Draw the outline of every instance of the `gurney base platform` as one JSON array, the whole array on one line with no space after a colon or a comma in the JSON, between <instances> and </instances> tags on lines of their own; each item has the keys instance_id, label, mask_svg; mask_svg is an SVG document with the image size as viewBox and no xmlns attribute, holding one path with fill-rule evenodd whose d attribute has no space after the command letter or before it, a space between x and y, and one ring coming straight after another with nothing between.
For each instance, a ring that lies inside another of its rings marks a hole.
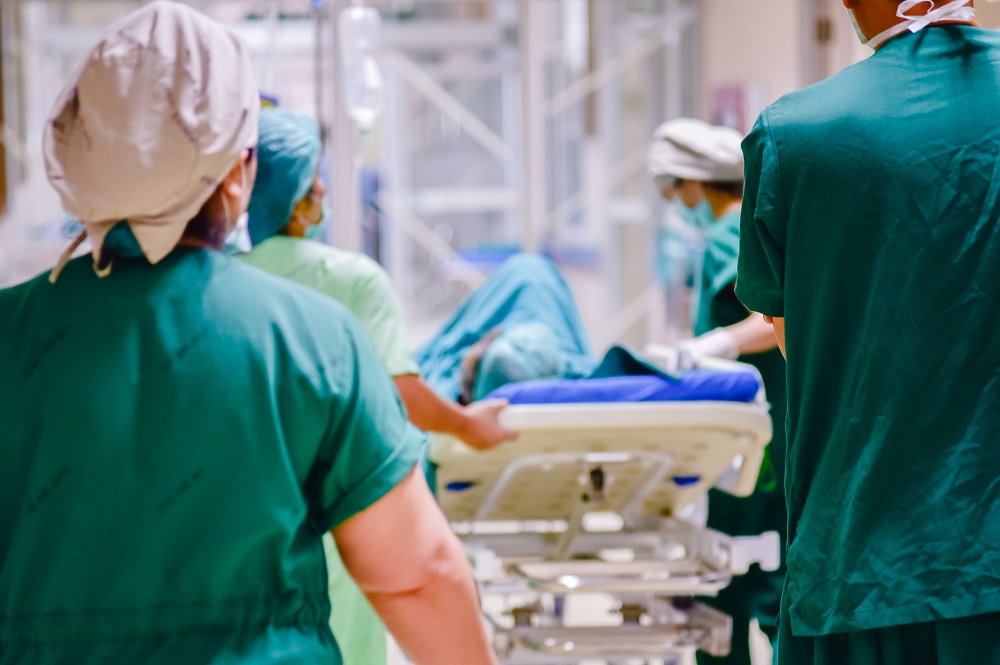
<instances>
[{"instance_id":1,"label":"gurney base platform","mask_svg":"<svg viewBox=\"0 0 1000 665\"><path fill-rule=\"evenodd\" d=\"M553 617L521 611L513 628L497 628L494 635L494 647L504 665L562 665L594 658L602 659L651 658L692 653L699 649L713 656L728 656L732 630L731 618L702 604L694 603L687 610L680 610L661 599L647 605L623 605L624 624L615 626L563 626Z\"/></svg>"}]
</instances>

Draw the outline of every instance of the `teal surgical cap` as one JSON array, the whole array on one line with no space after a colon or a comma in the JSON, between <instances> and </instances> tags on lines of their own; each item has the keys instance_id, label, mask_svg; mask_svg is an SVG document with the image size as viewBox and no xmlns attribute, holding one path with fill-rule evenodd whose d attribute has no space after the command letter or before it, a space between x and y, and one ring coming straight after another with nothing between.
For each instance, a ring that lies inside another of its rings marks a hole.
<instances>
[{"instance_id":1,"label":"teal surgical cap","mask_svg":"<svg viewBox=\"0 0 1000 665\"><path fill-rule=\"evenodd\" d=\"M491 343L482 357L472 398L477 401L507 383L543 379L563 378L566 367L566 360L555 335L548 326L535 322L517 324L506 330Z\"/></svg>"},{"instance_id":2,"label":"teal surgical cap","mask_svg":"<svg viewBox=\"0 0 1000 665\"><path fill-rule=\"evenodd\" d=\"M309 116L279 108L266 108L261 111L259 121L259 142L257 148L258 172L248 210L249 218L248 222L251 239L255 245L273 236L288 223L295 205L308 194L316 178L322 150L317 121Z\"/></svg>"}]
</instances>

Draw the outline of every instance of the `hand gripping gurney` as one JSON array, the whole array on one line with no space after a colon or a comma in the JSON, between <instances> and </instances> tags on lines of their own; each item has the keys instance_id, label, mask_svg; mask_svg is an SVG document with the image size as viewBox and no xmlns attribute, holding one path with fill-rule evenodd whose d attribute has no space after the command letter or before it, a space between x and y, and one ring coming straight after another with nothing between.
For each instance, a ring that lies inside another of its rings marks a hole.
<instances>
[{"instance_id":1,"label":"hand gripping gurney","mask_svg":"<svg viewBox=\"0 0 1000 665\"><path fill-rule=\"evenodd\" d=\"M454 439L439 437L431 442L430 457L437 464L436 487L439 503L468 550L483 596L485 613L493 628L495 648L504 664L575 663L579 661L660 658L702 650L715 656L728 654L731 631L730 618L694 600L696 596L714 596L753 563L774 571L780 562L777 533L735 538L704 528L704 509L708 489L714 485L742 497L753 492L772 428L759 378L752 366L711 360L714 371L695 373L695 399L672 392L683 383L668 386L666 398L683 401L588 402L586 382L574 381L567 394L556 384L531 383L532 396L513 395L501 421L521 434L519 440L487 452L475 452ZM595 622L570 617L573 599L587 596L610 604L613 615ZM660 399L646 385L618 390L634 399ZM538 400L538 393L573 403L522 403ZM607 384L590 391L607 401ZM717 379L721 388L714 393L709 384Z\"/></svg>"}]
</instances>

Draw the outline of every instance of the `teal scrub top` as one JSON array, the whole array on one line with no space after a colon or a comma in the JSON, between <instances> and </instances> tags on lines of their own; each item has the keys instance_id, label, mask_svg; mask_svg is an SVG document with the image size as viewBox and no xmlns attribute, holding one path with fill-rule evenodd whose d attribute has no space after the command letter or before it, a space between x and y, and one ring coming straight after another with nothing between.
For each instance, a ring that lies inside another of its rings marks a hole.
<instances>
[{"instance_id":1,"label":"teal scrub top","mask_svg":"<svg viewBox=\"0 0 1000 665\"><path fill-rule=\"evenodd\" d=\"M745 320L751 314L736 296L733 288L737 277L741 216L741 212L732 212L722 217L709 228L705 237L706 243L700 282L699 308L694 323L694 334L700 335L719 327L725 327ZM787 406L786 391L785 360L778 348L767 352L743 355L738 360L755 366L761 374L770 407L770 412L774 425L772 439L768 446L768 453L772 467L762 475L762 485L781 487L785 460L785 435L784 426ZM768 526L784 532L784 517L779 517L777 526Z\"/></svg>"},{"instance_id":2,"label":"teal scrub top","mask_svg":"<svg viewBox=\"0 0 1000 665\"><path fill-rule=\"evenodd\" d=\"M1000 33L971 26L933 26L891 39L871 57L822 82L786 96L766 109L745 141L746 177L737 294L750 309L786 319L788 394L787 504L789 509L788 602L792 633L809 636L966 616L1000 610L1000 334L1000 167L1000 119L988 110L1000 107Z\"/></svg>"},{"instance_id":3,"label":"teal scrub top","mask_svg":"<svg viewBox=\"0 0 1000 665\"><path fill-rule=\"evenodd\" d=\"M768 352L742 355L738 360L755 366L760 372L769 404L773 427L773 436L767 447L767 458L761 472L756 491L750 497L736 497L721 490L713 489L709 491L708 527L733 536L755 536L767 531L777 531L783 542L787 531L787 515L784 504L783 473L785 458L785 442L786 392L784 359L779 350L775 349ZM698 335L745 320L751 314L736 297L733 289L737 274L741 213L732 212L715 221L705 234L705 250L699 284L700 292L698 311L694 321L694 333ZM729 656L714 658L699 652L697 659L699 665L710 663L749 664L752 660L748 644L750 619L755 619L769 637L774 638L785 572L783 565L777 571L767 572L755 567L745 575L734 578L733 583L716 597L705 599L708 604L733 617L733 639Z\"/></svg>"},{"instance_id":4,"label":"teal scrub top","mask_svg":"<svg viewBox=\"0 0 1000 665\"><path fill-rule=\"evenodd\" d=\"M143 260L118 260L108 278L95 277L89 256L70 262L54 286L44 276L0 293L0 416L4 460L0 469L0 662L41 664L142 663L149 665L188 663L340 663L338 648L328 626L327 572L321 535L384 496L410 472L419 459L424 436L407 425L401 404L363 329L340 305L312 291L265 274L217 252L180 247L154 267Z\"/></svg>"},{"instance_id":5,"label":"teal scrub top","mask_svg":"<svg viewBox=\"0 0 1000 665\"><path fill-rule=\"evenodd\" d=\"M705 235L705 247L699 286L698 309L694 318L694 335L701 335L717 327L727 326L746 319L749 314L748 310L732 293L732 286L736 279L740 229L740 212L734 212L723 216L707 228Z\"/></svg>"},{"instance_id":6,"label":"teal scrub top","mask_svg":"<svg viewBox=\"0 0 1000 665\"><path fill-rule=\"evenodd\" d=\"M416 358L427 381L437 393L451 400L457 400L461 392L461 360L470 347L496 327L508 329L520 324L535 322L546 325L557 338L565 378L577 378L589 375L598 364L591 356L590 346L571 291L556 267L549 259L536 255L522 254L510 258L459 305L437 334L417 351Z\"/></svg>"}]
</instances>

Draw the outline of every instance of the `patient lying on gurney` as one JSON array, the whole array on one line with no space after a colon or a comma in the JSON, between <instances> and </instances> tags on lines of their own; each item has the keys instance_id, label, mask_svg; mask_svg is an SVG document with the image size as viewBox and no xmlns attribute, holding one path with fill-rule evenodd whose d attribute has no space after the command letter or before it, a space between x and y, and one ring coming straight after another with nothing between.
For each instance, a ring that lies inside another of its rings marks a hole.
<instances>
[{"instance_id":1,"label":"patient lying on gurney","mask_svg":"<svg viewBox=\"0 0 1000 665\"><path fill-rule=\"evenodd\" d=\"M599 362L594 358L570 289L551 260L536 255L518 255L507 260L485 283L462 302L438 334L416 353L422 375L439 395L466 404L489 397L500 397L513 403L543 400L550 393L559 392L562 401L662 401L666 399L717 399L717 394L732 394L741 401L752 399L758 388L756 378L735 373L731 377L705 376L691 372L681 381L620 346L612 347ZM645 377L649 380L615 381L614 377ZM560 380L585 378L591 381L564 384Z\"/></svg>"},{"instance_id":2,"label":"patient lying on gurney","mask_svg":"<svg viewBox=\"0 0 1000 665\"><path fill-rule=\"evenodd\" d=\"M580 317L568 286L552 262L540 256L518 255L509 259L460 304L438 334L416 353L416 358L424 377L438 394L462 403L474 402L506 383L546 378L577 378L589 375L596 367Z\"/></svg>"}]
</instances>

